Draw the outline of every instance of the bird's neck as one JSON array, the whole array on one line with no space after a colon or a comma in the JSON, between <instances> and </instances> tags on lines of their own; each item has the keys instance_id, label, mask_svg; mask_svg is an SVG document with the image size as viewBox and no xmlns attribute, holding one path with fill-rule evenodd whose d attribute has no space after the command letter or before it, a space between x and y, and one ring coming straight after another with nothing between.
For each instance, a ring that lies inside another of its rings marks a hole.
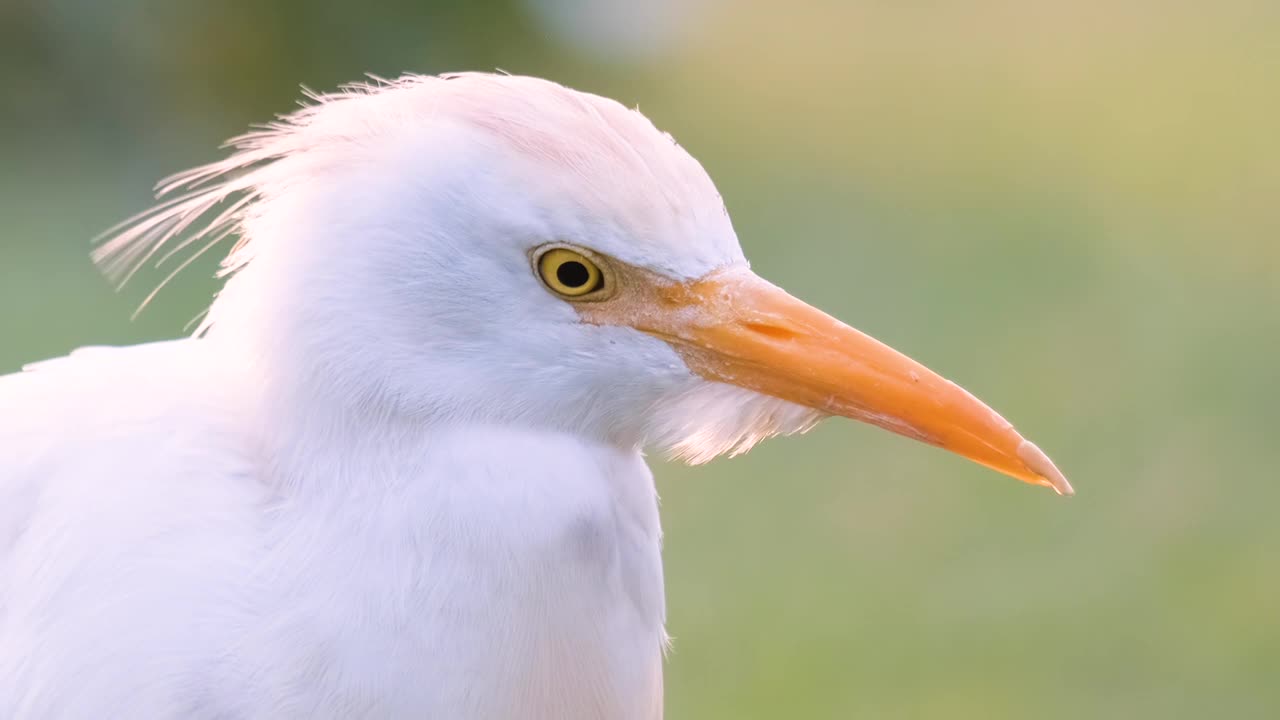
<instances>
[{"instance_id":1,"label":"bird's neck","mask_svg":"<svg viewBox=\"0 0 1280 720\"><path fill-rule=\"evenodd\" d=\"M487 691L467 702L481 708L474 717L654 717L635 710L659 702L664 614L657 504L652 478L639 455L564 434L475 424L435 428L420 437L368 437L339 446L314 443L278 449L277 469L297 488L277 509L281 545L297 549L272 570L273 582L302 594L323 588L323 605L359 622L334 622L323 646L345 648L348 654L325 654L332 677L361 679L360 692L382 687L381 696L410 697L427 709L446 704L431 678L482 678ZM371 676L368 658L396 659ZM453 717L446 707L430 716ZM582 693L582 687L603 689L598 693Z\"/></svg>"}]
</instances>

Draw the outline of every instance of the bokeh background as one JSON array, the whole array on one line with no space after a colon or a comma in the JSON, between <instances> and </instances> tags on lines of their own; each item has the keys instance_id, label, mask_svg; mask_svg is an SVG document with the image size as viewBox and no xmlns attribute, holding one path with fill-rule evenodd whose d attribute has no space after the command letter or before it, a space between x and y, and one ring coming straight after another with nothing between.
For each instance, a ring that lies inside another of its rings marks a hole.
<instances>
[{"instance_id":1,"label":"bokeh background","mask_svg":"<svg viewBox=\"0 0 1280 720\"><path fill-rule=\"evenodd\" d=\"M971 388L1042 445L1075 482L1079 495L1066 501L925 447L844 420L701 469L660 463L673 652L667 669L670 718L1280 718L1280 18L1276 0L910 0L661 0L324 3L304 0L0 0L0 372L89 343L129 343L178 335L214 290L212 260L182 275L133 323L128 317L165 272L147 275L117 294L90 266L88 239L150 203L149 186L162 175L219 157L220 141L293 106L301 84L322 90L372 74L494 68L544 76L638 106L701 160L718 182L756 270Z\"/></svg>"}]
</instances>

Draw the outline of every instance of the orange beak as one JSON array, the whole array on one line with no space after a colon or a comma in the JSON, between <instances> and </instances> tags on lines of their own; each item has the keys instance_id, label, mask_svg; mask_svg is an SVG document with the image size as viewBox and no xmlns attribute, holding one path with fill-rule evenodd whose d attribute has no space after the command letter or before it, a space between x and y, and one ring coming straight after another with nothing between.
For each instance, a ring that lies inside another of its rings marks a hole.
<instances>
[{"instance_id":1,"label":"orange beak","mask_svg":"<svg viewBox=\"0 0 1280 720\"><path fill-rule=\"evenodd\" d=\"M693 371L710 380L732 384L840 416L856 419L945 449L1025 482L1052 488L1062 496L1074 493L1069 482L1042 451L1015 431L1012 425L968 392L906 356L797 299L746 270L728 270L683 284L649 284L643 303L629 303L628 324L671 343Z\"/></svg>"}]
</instances>

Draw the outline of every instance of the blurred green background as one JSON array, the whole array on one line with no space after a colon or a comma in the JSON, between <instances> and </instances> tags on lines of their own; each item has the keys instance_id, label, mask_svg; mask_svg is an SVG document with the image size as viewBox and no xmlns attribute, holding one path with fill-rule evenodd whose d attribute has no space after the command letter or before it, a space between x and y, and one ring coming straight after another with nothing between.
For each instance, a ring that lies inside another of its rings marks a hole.
<instances>
[{"instance_id":1,"label":"blurred green background","mask_svg":"<svg viewBox=\"0 0 1280 720\"><path fill-rule=\"evenodd\" d=\"M748 255L762 274L958 381L1000 410L1055 458L1080 493L1068 501L880 431L842 421L702 469L660 464L673 653L667 670L670 718L1280 718L1280 409L1280 4L1274 0L906 1L835 2L558 0L352 3L165 0L0 0L0 372L93 342L120 344L179 335L213 292L212 261L183 274L133 323L128 316L165 272L143 277L118 294L90 266L88 238L150 203L149 186L162 175L219 157L218 142L293 106L300 83L320 90L373 74L495 68L548 77L638 106L702 161L721 187Z\"/></svg>"}]
</instances>

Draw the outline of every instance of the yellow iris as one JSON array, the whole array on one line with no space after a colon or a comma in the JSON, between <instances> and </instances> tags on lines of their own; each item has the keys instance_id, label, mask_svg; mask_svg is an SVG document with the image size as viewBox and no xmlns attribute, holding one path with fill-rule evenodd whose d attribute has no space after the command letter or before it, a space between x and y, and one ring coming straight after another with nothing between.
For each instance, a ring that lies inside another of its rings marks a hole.
<instances>
[{"instance_id":1,"label":"yellow iris","mask_svg":"<svg viewBox=\"0 0 1280 720\"><path fill-rule=\"evenodd\" d=\"M553 248L541 254L537 260L537 270L543 282L553 291L560 295L571 298L577 298L599 290L603 284L603 275L596 263L581 253L565 248Z\"/></svg>"}]
</instances>

